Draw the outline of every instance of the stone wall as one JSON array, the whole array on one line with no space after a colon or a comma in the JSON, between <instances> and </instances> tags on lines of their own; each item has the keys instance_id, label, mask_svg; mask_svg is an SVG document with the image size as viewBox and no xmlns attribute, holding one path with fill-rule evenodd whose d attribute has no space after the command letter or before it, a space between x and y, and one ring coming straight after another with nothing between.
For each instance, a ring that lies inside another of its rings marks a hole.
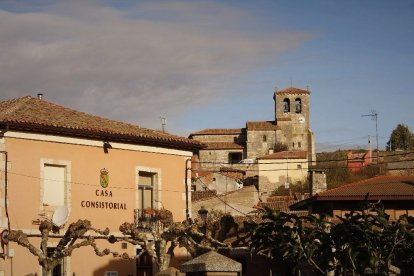
<instances>
[{"instance_id":1,"label":"stone wall","mask_svg":"<svg viewBox=\"0 0 414 276\"><path fill-rule=\"evenodd\" d=\"M235 216L240 216L254 210L253 206L258 203L258 194L256 188L252 186L243 187L243 188L225 195L221 195L216 197L205 200L202 200L192 203L191 210L192 217L196 218L198 214L198 210L202 207L208 210L218 210L229 213ZM224 203L226 201L227 205Z\"/></svg>"},{"instance_id":2,"label":"stone wall","mask_svg":"<svg viewBox=\"0 0 414 276\"><path fill-rule=\"evenodd\" d=\"M215 167L219 168L219 167L227 165L229 162L229 154L232 153L241 153L243 157L244 155L244 150L242 149L225 149L221 150L200 150L199 153L200 167Z\"/></svg>"}]
</instances>

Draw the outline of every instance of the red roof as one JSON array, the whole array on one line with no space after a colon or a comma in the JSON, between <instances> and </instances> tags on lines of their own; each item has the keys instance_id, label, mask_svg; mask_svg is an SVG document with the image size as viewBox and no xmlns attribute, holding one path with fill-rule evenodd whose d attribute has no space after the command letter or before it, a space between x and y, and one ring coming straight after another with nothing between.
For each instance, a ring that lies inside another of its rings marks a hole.
<instances>
[{"instance_id":1,"label":"red roof","mask_svg":"<svg viewBox=\"0 0 414 276\"><path fill-rule=\"evenodd\" d=\"M309 94L311 93L307 90L305 90L293 87L288 87L288 88L281 90L280 90L275 93L280 94Z\"/></svg>"},{"instance_id":2,"label":"red roof","mask_svg":"<svg viewBox=\"0 0 414 276\"><path fill-rule=\"evenodd\" d=\"M204 143L207 147L204 149L210 150L229 149L243 149L244 147L244 146L237 143L231 142L204 142Z\"/></svg>"},{"instance_id":3,"label":"red roof","mask_svg":"<svg viewBox=\"0 0 414 276\"><path fill-rule=\"evenodd\" d=\"M242 130L244 129L238 128L225 128L223 129L206 129L192 133L191 132L190 137L196 135L238 135L242 134Z\"/></svg>"},{"instance_id":4,"label":"red roof","mask_svg":"<svg viewBox=\"0 0 414 276\"><path fill-rule=\"evenodd\" d=\"M260 157L256 158L260 160L275 159L307 159L307 151L280 151L282 152L277 152L272 154Z\"/></svg>"},{"instance_id":5,"label":"red roof","mask_svg":"<svg viewBox=\"0 0 414 276\"><path fill-rule=\"evenodd\" d=\"M263 131L270 130L268 131L277 130L281 128L274 122L276 121L259 121L255 122L247 122L246 124L249 131Z\"/></svg>"},{"instance_id":6,"label":"red roof","mask_svg":"<svg viewBox=\"0 0 414 276\"><path fill-rule=\"evenodd\" d=\"M383 201L390 200L414 200L414 176L376 176L378 177L371 178L345 185L319 193L305 200L291 206L294 209L301 208L316 201L325 201L364 200L368 193L368 200L379 200Z\"/></svg>"},{"instance_id":7,"label":"red roof","mask_svg":"<svg viewBox=\"0 0 414 276\"><path fill-rule=\"evenodd\" d=\"M387 198L407 198L414 199L414 176L376 176L378 177L371 178L345 185L317 194L318 199L323 200L345 198L364 199L368 192L369 194L369 199L376 200Z\"/></svg>"},{"instance_id":8,"label":"red roof","mask_svg":"<svg viewBox=\"0 0 414 276\"><path fill-rule=\"evenodd\" d=\"M80 137L94 139L114 141L136 144L141 144L181 149L195 149L202 148L203 144L197 141L149 129L126 123L116 121L78 111L61 106L39 99L27 96L11 100L0 101L0 125L7 125L10 130L26 131L30 132L61 135L73 137Z\"/></svg>"}]
</instances>

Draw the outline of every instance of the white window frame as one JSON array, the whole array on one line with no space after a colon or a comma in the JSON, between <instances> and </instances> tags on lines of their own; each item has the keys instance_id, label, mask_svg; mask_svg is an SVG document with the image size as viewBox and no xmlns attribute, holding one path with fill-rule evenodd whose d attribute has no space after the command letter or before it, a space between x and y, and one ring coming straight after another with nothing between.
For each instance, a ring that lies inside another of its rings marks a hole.
<instances>
[{"instance_id":1,"label":"white window frame","mask_svg":"<svg viewBox=\"0 0 414 276\"><path fill-rule=\"evenodd\" d=\"M150 173L156 175L154 176L153 193L153 204L152 204L154 209L160 209L162 206L161 201L162 203L162 199L160 191L162 190L162 178L161 169L159 168L145 167L141 166L137 166L135 171L135 175L136 181L135 179L136 186L135 184L136 194L136 209L141 209L141 205L139 201L139 173L142 172Z\"/></svg>"},{"instance_id":2,"label":"white window frame","mask_svg":"<svg viewBox=\"0 0 414 276\"><path fill-rule=\"evenodd\" d=\"M60 166L65 168L65 176L64 199L64 203L66 207L70 210L71 208L71 161L63 160L50 159L42 158L40 161L40 206L39 208L42 212L47 210L46 206L44 204L43 197L44 199L45 177L45 166L49 165L54 166Z\"/></svg>"}]
</instances>

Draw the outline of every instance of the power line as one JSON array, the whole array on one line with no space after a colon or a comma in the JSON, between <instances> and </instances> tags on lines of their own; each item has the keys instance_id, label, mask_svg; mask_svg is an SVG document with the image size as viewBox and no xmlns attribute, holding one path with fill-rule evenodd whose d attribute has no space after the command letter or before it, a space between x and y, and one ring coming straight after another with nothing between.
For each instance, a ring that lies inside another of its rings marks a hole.
<instances>
[{"instance_id":1,"label":"power line","mask_svg":"<svg viewBox=\"0 0 414 276\"><path fill-rule=\"evenodd\" d=\"M214 197L215 197L223 203L228 207L234 210L239 213L245 215L243 216L247 216L249 215L237 209L230 205L225 201L222 200L219 196L215 194ZM208 186L199 178L197 178L202 184L204 187L206 189L211 192L212 192L212 190L208 188Z\"/></svg>"}]
</instances>

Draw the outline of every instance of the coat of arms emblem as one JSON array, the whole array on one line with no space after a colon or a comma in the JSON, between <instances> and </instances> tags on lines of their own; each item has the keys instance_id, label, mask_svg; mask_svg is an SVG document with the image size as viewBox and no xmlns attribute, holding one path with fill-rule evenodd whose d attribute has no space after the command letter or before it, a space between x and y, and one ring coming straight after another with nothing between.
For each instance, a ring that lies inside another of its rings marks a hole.
<instances>
[{"instance_id":1,"label":"coat of arms emblem","mask_svg":"<svg viewBox=\"0 0 414 276\"><path fill-rule=\"evenodd\" d=\"M100 185L104 188L106 188L108 186L109 182L109 174L108 170L105 169L105 168L100 170Z\"/></svg>"}]
</instances>

